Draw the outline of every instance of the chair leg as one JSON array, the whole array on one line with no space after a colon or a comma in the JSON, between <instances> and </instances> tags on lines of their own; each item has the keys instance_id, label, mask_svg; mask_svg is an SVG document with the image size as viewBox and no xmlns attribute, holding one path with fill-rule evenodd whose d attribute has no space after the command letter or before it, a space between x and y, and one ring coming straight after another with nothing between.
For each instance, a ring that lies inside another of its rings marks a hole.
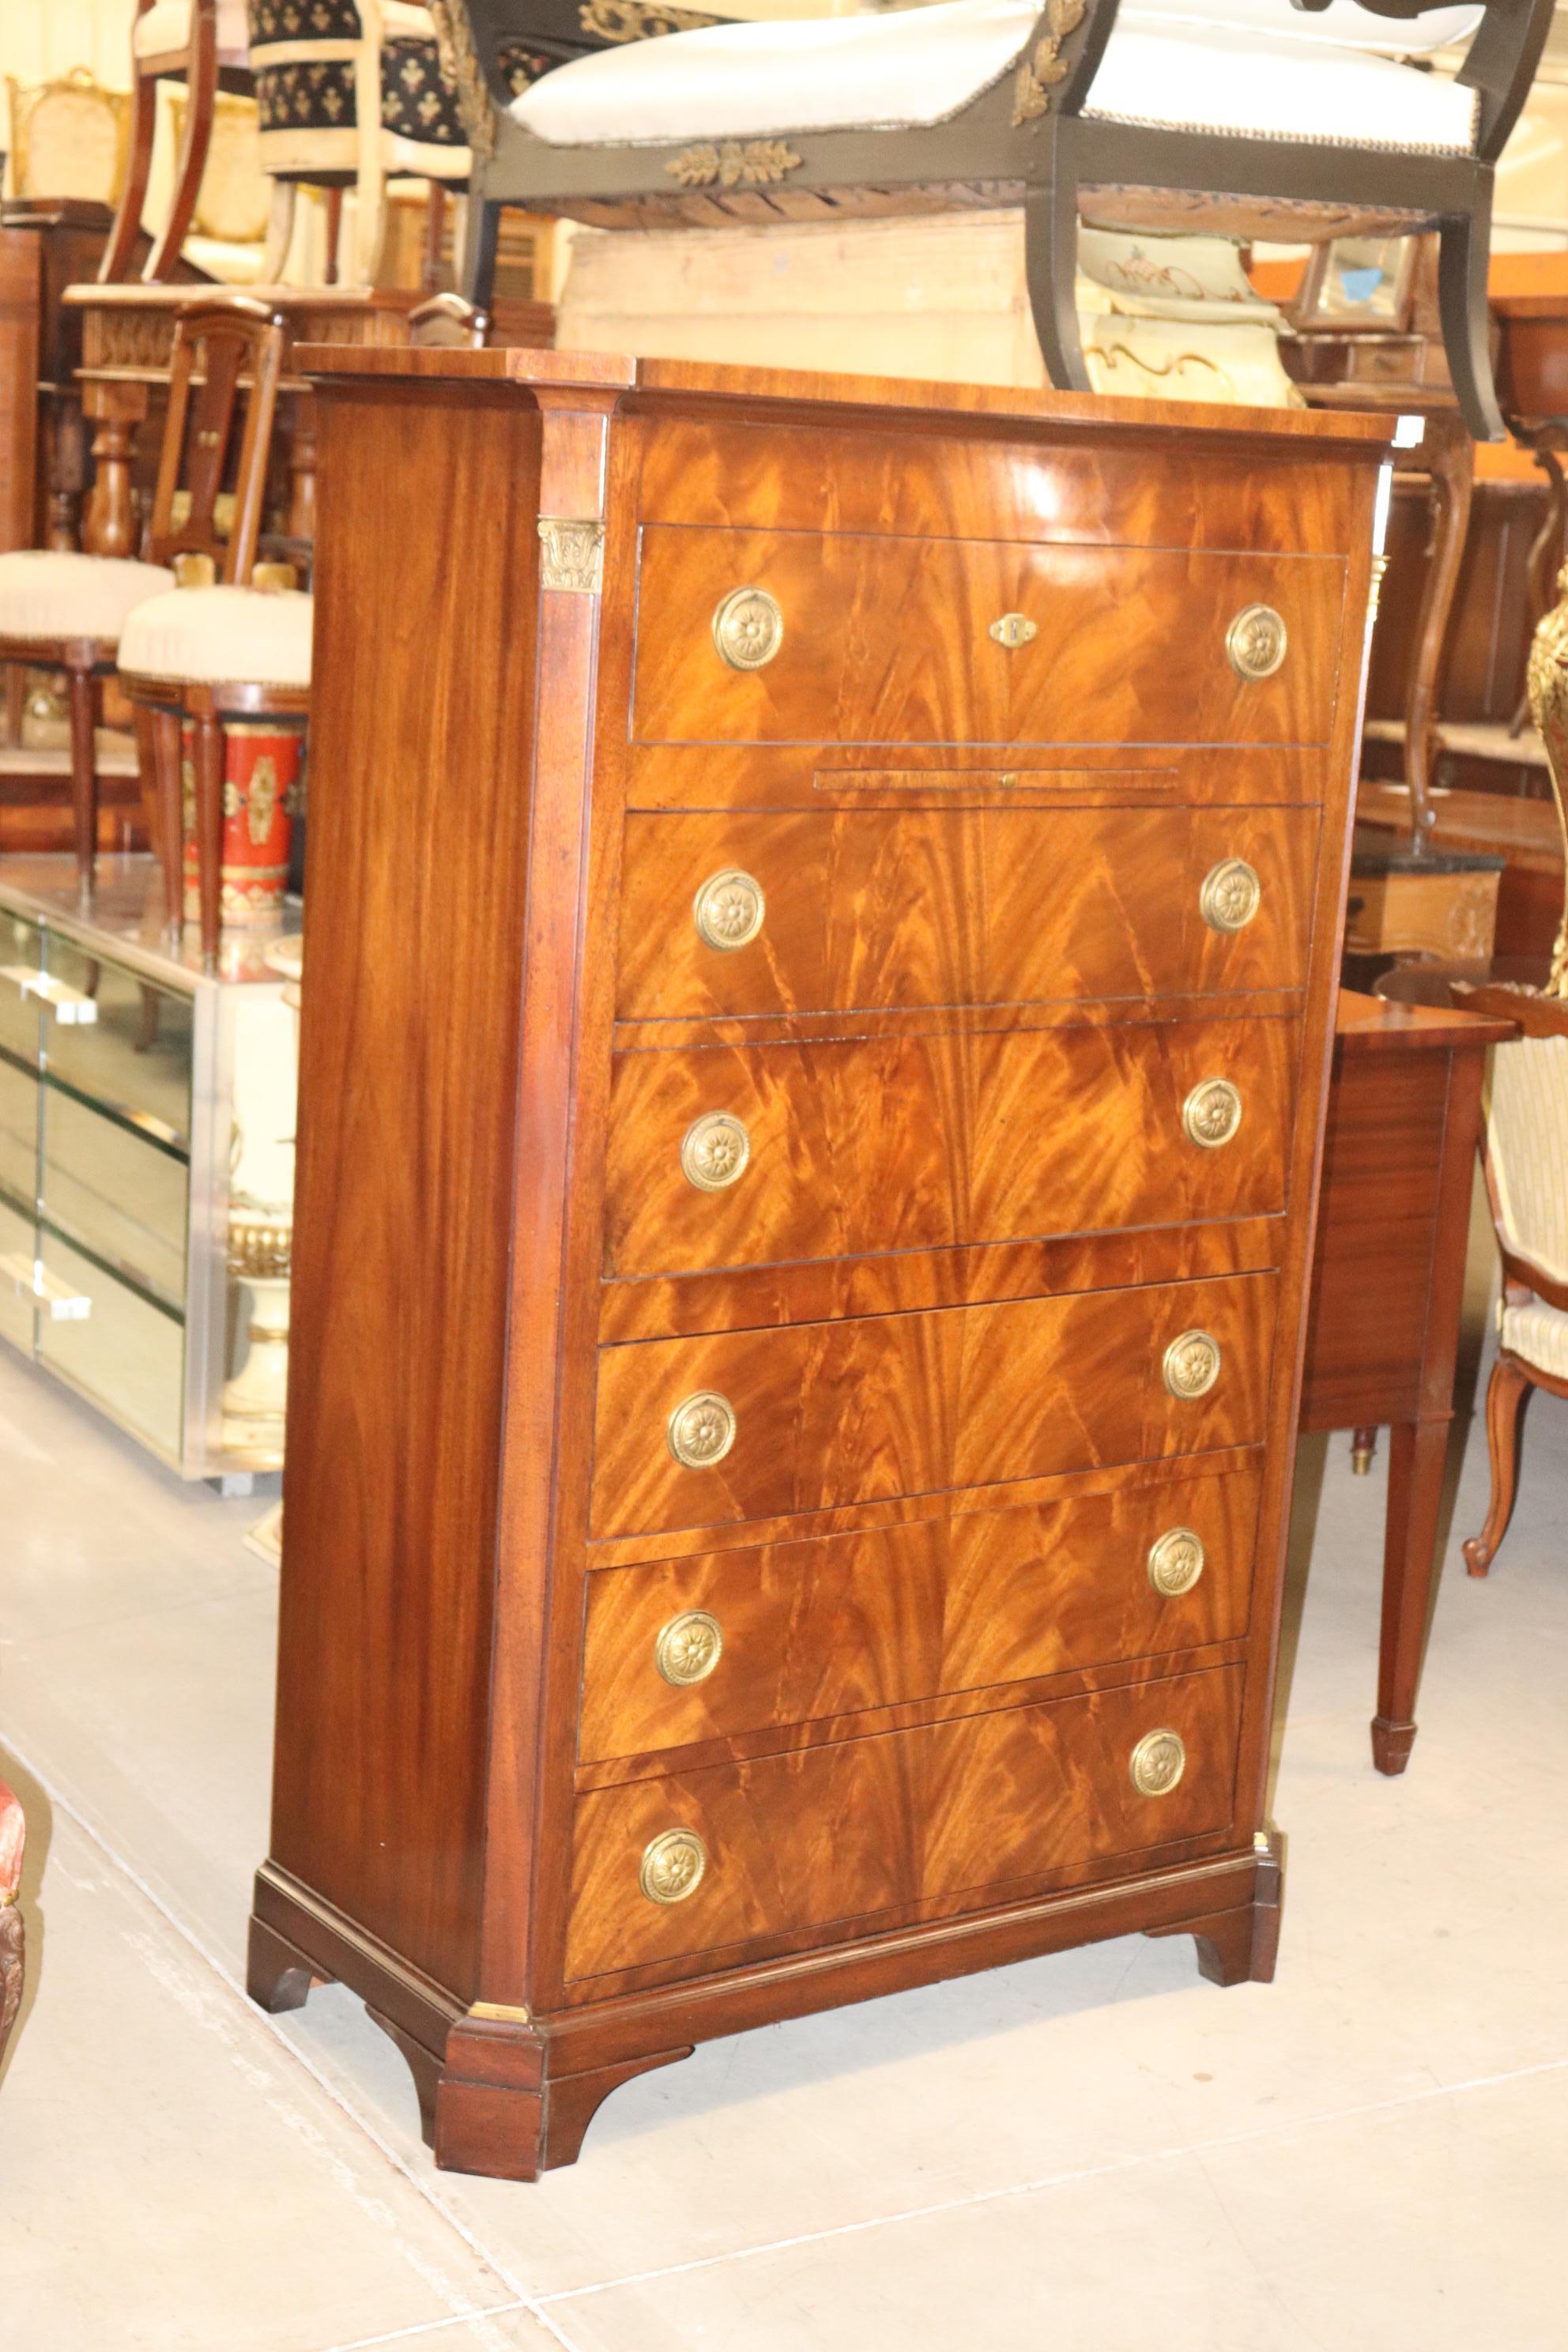
<instances>
[{"instance_id":1,"label":"chair leg","mask_svg":"<svg viewBox=\"0 0 1568 2352\"><path fill-rule=\"evenodd\" d=\"M290 179L275 179L273 185L262 267L262 280L269 286L280 282L292 244L298 195L298 184Z\"/></svg>"},{"instance_id":2,"label":"chair leg","mask_svg":"<svg viewBox=\"0 0 1568 2352\"><path fill-rule=\"evenodd\" d=\"M1467 1540L1462 1547L1468 1574L1473 1578L1485 1578L1510 1523L1516 1500L1522 1420L1531 1384L1521 1364L1511 1356L1499 1355L1489 1385L1486 1412L1491 1484L1489 1514L1481 1535Z\"/></svg>"},{"instance_id":3,"label":"chair leg","mask_svg":"<svg viewBox=\"0 0 1568 2352\"><path fill-rule=\"evenodd\" d=\"M153 839L163 878L165 929L177 940L183 925L184 885L182 762L182 720L178 709L155 707L146 711L153 805L157 815Z\"/></svg>"},{"instance_id":4,"label":"chair leg","mask_svg":"<svg viewBox=\"0 0 1568 2352\"><path fill-rule=\"evenodd\" d=\"M130 275L149 182L156 125L157 84L153 78L137 75L132 94L132 113L124 181L110 233L101 257L97 278L100 283L121 283Z\"/></svg>"},{"instance_id":5,"label":"chair leg","mask_svg":"<svg viewBox=\"0 0 1568 2352\"><path fill-rule=\"evenodd\" d=\"M216 969L221 926L222 850L225 740L222 719L210 710L195 717L195 835L200 910L200 933L204 969L210 972Z\"/></svg>"},{"instance_id":6,"label":"chair leg","mask_svg":"<svg viewBox=\"0 0 1568 2352\"><path fill-rule=\"evenodd\" d=\"M1068 123L1048 123L1043 134L1049 142L1044 179L1026 190L1025 208L1026 278L1034 322L1050 383L1058 390L1090 391L1092 387L1082 349L1076 300L1078 239L1078 186Z\"/></svg>"},{"instance_id":7,"label":"chair leg","mask_svg":"<svg viewBox=\"0 0 1568 2352\"><path fill-rule=\"evenodd\" d=\"M74 836L79 900L84 908L90 903L94 893L98 821L98 792L95 733L100 696L98 682L90 669L72 667L68 672L68 682Z\"/></svg>"},{"instance_id":8,"label":"chair leg","mask_svg":"<svg viewBox=\"0 0 1568 2352\"><path fill-rule=\"evenodd\" d=\"M1440 318L1450 373L1466 425L1478 441L1501 442L1509 438L1496 398L1490 357L1488 291L1491 205L1489 179L1474 215L1444 220L1439 232L1438 296Z\"/></svg>"},{"instance_id":9,"label":"chair leg","mask_svg":"<svg viewBox=\"0 0 1568 2352\"><path fill-rule=\"evenodd\" d=\"M174 274L195 212L208 154L216 108L217 76L216 13L193 8L191 18L191 43L185 65L187 108L168 214L142 271L143 282L159 283Z\"/></svg>"},{"instance_id":10,"label":"chair leg","mask_svg":"<svg viewBox=\"0 0 1568 2352\"><path fill-rule=\"evenodd\" d=\"M500 208L486 201L480 170L476 163L466 201L459 278L462 296L476 308L488 312L492 306Z\"/></svg>"}]
</instances>

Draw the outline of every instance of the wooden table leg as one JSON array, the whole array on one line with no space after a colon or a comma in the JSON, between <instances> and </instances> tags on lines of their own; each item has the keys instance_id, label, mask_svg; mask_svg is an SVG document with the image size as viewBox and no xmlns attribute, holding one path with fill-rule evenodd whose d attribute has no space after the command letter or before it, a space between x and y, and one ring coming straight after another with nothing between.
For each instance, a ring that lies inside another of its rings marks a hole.
<instances>
[{"instance_id":1,"label":"wooden table leg","mask_svg":"<svg viewBox=\"0 0 1568 2352\"><path fill-rule=\"evenodd\" d=\"M1436 1559L1437 1526L1450 1422L1446 1418L1394 1424L1392 1428L1377 1715L1371 1725L1373 1759L1378 1771L1394 1776L1405 1769L1416 1731L1414 1710L1422 1662Z\"/></svg>"},{"instance_id":2,"label":"wooden table leg","mask_svg":"<svg viewBox=\"0 0 1568 2352\"><path fill-rule=\"evenodd\" d=\"M94 478L83 521L82 544L86 552L122 558L137 556L139 538L132 491L132 460L136 429L147 414L148 395L145 385L89 385L84 394L84 412L95 426L92 450Z\"/></svg>"}]
</instances>

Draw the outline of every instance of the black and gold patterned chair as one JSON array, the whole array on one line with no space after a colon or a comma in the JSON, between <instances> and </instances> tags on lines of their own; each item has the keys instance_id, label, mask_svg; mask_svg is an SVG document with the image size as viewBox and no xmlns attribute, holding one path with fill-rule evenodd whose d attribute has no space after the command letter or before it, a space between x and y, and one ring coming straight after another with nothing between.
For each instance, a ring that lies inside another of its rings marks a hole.
<instances>
[{"instance_id":1,"label":"black and gold patterned chair","mask_svg":"<svg viewBox=\"0 0 1568 2352\"><path fill-rule=\"evenodd\" d=\"M611 226L696 226L1019 205L1025 214L1030 300L1049 377L1059 387L1089 390L1074 299L1077 222L1302 238L1436 228L1440 237L1440 307L1450 370L1469 429L1480 438L1504 438L1491 380L1485 295L1494 166L1526 97L1552 17L1553 0L945 0L945 5L844 17L721 24L699 12L637 0L432 0L461 93L475 166L465 292L486 303L499 208L508 203ZM1405 60L1458 44L1467 48L1457 79Z\"/></svg>"},{"instance_id":2,"label":"black and gold patterned chair","mask_svg":"<svg viewBox=\"0 0 1568 2352\"><path fill-rule=\"evenodd\" d=\"M283 190L304 184L356 190L353 277L361 284L373 280L384 231L386 180L400 175L422 177L447 187L467 185L471 163L453 85L445 73L431 8L406 0L248 0L250 60L259 108L262 166ZM285 207L275 234L285 246L290 225Z\"/></svg>"}]
</instances>

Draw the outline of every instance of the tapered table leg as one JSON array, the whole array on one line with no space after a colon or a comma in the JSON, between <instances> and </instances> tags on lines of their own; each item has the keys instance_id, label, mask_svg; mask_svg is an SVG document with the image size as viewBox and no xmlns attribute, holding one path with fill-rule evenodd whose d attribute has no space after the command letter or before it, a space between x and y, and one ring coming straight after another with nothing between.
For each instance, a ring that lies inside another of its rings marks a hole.
<instances>
[{"instance_id":1,"label":"tapered table leg","mask_svg":"<svg viewBox=\"0 0 1568 2352\"><path fill-rule=\"evenodd\" d=\"M1449 1421L1446 1418L1394 1424L1392 1428L1377 1715L1372 1725L1373 1760L1379 1771L1394 1776L1405 1770L1417 1729L1413 1714L1420 1674L1435 1565L1438 1515L1447 1457Z\"/></svg>"}]
</instances>

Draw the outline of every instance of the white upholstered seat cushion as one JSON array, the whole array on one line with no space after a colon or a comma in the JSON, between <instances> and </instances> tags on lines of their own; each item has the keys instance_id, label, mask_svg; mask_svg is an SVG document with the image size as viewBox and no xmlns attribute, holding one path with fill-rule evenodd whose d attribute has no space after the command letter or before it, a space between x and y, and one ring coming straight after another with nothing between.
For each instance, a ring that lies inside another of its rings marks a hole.
<instances>
[{"instance_id":1,"label":"white upholstered seat cushion","mask_svg":"<svg viewBox=\"0 0 1568 2352\"><path fill-rule=\"evenodd\" d=\"M651 143L868 128L921 127L950 119L1005 75L1026 48L1040 16L1035 0L946 0L946 5L853 17L733 24L607 48L546 75L511 103L511 120L546 142L568 146ZM1289 0L1251 0L1257 16L1222 26L1176 19L1153 0L1155 12L1119 17L1084 111L1110 119L1375 148L1466 152L1473 147L1477 106L1475 92L1363 49L1342 48L1280 26Z\"/></svg>"},{"instance_id":2,"label":"white upholstered seat cushion","mask_svg":"<svg viewBox=\"0 0 1568 2352\"><path fill-rule=\"evenodd\" d=\"M191 0L156 0L156 4L133 25L133 53L138 58L171 54L184 48L190 36ZM218 0L216 14L217 47L226 55L247 53L248 36L246 0Z\"/></svg>"},{"instance_id":3,"label":"white upholstered seat cushion","mask_svg":"<svg viewBox=\"0 0 1568 2352\"><path fill-rule=\"evenodd\" d=\"M1504 1347L1523 1358L1526 1362L1561 1380L1568 1381L1568 1314L1540 1301L1521 1306L1505 1306L1502 1318L1501 1339Z\"/></svg>"},{"instance_id":4,"label":"white upholstered seat cushion","mask_svg":"<svg viewBox=\"0 0 1568 2352\"><path fill-rule=\"evenodd\" d=\"M306 688L310 681L313 598L307 593L218 585L175 590L139 608L121 638L119 667L126 674L190 683L247 683Z\"/></svg>"},{"instance_id":5,"label":"white upholstered seat cushion","mask_svg":"<svg viewBox=\"0 0 1568 2352\"><path fill-rule=\"evenodd\" d=\"M163 568L137 562L63 551L21 551L0 555L0 639L91 639L117 642L132 610L174 587L174 573Z\"/></svg>"}]
</instances>

